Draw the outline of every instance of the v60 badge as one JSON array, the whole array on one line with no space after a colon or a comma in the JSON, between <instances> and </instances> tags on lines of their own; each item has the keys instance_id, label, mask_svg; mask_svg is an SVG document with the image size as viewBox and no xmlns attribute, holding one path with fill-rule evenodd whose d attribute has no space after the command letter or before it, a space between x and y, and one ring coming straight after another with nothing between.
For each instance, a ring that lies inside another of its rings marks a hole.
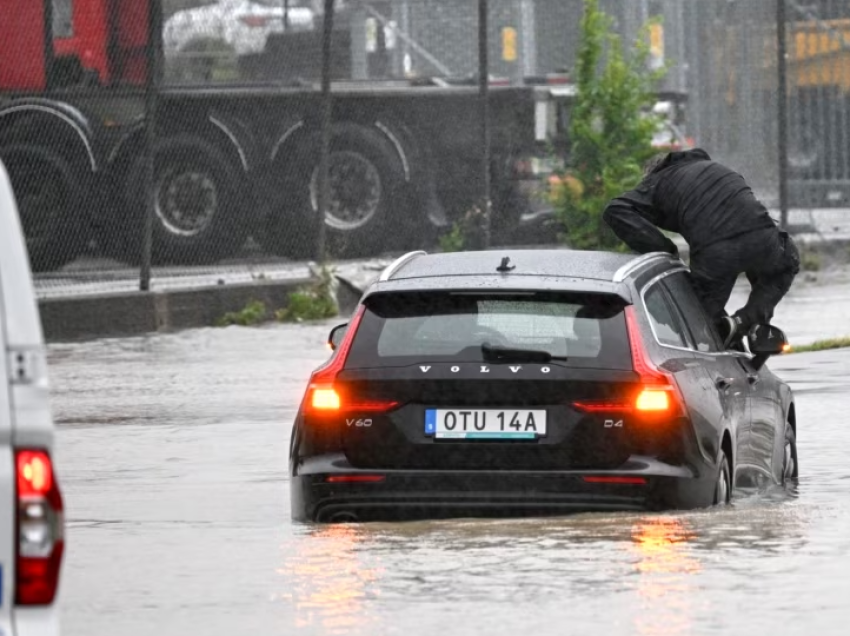
<instances>
[{"instance_id":1,"label":"v60 badge","mask_svg":"<svg viewBox=\"0 0 850 636\"><path fill-rule=\"evenodd\" d=\"M372 427L372 418L365 419L357 418L347 418L346 423L348 427Z\"/></svg>"}]
</instances>

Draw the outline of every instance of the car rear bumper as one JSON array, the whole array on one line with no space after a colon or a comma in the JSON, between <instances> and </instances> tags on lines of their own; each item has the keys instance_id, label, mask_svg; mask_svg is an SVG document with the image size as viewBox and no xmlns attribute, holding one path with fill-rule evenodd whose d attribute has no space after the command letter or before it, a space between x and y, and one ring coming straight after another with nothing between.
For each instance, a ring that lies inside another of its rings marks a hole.
<instances>
[{"instance_id":1,"label":"car rear bumper","mask_svg":"<svg viewBox=\"0 0 850 636\"><path fill-rule=\"evenodd\" d=\"M352 468L342 456L325 456L301 462L290 483L293 520L323 522L390 519L465 517L499 517L553 515L592 511L635 511L696 508L712 505L714 493L714 471L707 466L697 471L689 467L672 466L650 458L633 457L616 471L485 471L361 470ZM334 481L340 479L373 479L377 481Z\"/></svg>"}]
</instances>

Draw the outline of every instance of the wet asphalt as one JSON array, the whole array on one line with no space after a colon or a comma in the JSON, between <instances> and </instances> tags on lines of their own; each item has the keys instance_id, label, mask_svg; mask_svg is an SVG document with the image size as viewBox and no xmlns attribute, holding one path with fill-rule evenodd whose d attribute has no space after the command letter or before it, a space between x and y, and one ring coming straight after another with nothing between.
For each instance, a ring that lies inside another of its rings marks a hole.
<instances>
[{"instance_id":1,"label":"wet asphalt","mask_svg":"<svg viewBox=\"0 0 850 636\"><path fill-rule=\"evenodd\" d=\"M603 634L674 635L847 634L850 615L850 478L848 408L850 404L850 350L782 356L769 365L796 390L801 478L797 492L776 491L740 496L732 507L682 514L593 514L546 520L418 522L319 526L293 524L289 518L287 459L292 418L311 369L325 359L324 339L333 321L317 325L195 330L176 334L50 346L53 406L58 428L57 467L66 498L68 540L61 595L65 636L289 634ZM780 307L775 320L797 344L821 337L850 334L850 286L841 277L797 287Z\"/></svg>"}]
</instances>

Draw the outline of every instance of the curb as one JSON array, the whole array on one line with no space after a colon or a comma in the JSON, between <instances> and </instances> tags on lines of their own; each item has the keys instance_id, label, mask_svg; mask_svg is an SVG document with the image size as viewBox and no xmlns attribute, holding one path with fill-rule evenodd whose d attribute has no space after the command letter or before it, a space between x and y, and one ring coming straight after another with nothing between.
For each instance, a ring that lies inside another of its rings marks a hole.
<instances>
[{"instance_id":1,"label":"curb","mask_svg":"<svg viewBox=\"0 0 850 636\"><path fill-rule=\"evenodd\" d=\"M156 292L135 292L41 299L38 303L45 340L49 342L74 341L100 338L132 336L153 333L178 331L184 329L211 326L226 313L243 309L250 301L258 300L275 309L285 307L288 303L289 294L303 286L315 282L313 278L303 279Z\"/></svg>"}]
</instances>

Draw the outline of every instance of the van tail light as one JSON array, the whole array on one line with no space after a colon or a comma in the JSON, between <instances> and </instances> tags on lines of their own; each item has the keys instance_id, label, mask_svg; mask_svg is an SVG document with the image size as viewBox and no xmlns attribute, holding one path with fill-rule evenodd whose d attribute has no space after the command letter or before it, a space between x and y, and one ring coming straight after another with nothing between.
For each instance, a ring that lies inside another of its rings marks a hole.
<instances>
[{"instance_id":1,"label":"van tail light","mask_svg":"<svg viewBox=\"0 0 850 636\"><path fill-rule=\"evenodd\" d=\"M31 449L16 451L17 541L16 580L16 595L15 602L19 605L48 605L53 602L57 591L64 545L64 506L49 454L43 450Z\"/></svg>"},{"instance_id":2,"label":"van tail light","mask_svg":"<svg viewBox=\"0 0 850 636\"><path fill-rule=\"evenodd\" d=\"M629 305L625 310L627 328L634 371L640 376L640 383L634 393L625 399L584 402L574 402L572 406L578 410L589 413L628 413L639 414L647 417L662 416L666 419L683 415L685 411L681 396L673 378L655 366L651 361L642 340L634 307Z\"/></svg>"}]
</instances>

